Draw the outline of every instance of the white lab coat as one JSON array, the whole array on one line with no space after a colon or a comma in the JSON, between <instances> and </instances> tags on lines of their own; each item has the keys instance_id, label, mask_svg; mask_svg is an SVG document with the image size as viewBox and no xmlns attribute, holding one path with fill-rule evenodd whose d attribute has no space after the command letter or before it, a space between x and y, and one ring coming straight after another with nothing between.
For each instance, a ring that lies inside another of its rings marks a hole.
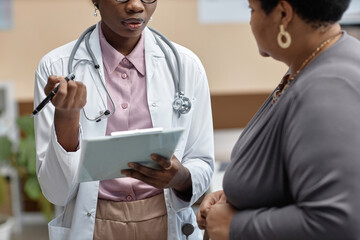
<instances>
[{"instance_id":1,"label":"white lab coat","mask_svg":"<svg viewBox=\"0 0 360 240\"><path fill-rule=\"evenodd\" d=\"M172 108L175 93L173 80L163 53L157 44L150 30L146 28L144 31L145 41L147 96L153 127L171 128L184 126L185 130L174 155L191 171L193 194L191 202L185 202L178 198L171 189L165 189L164 193L168 215L168 239L186 239L180 230L184 223L190 223L197 227L195 215L190 207L209 187L214 167L214 161L213 132L209 90L205 71L199 59L191 51L176 44L182 61L185 82L181 83L181 88L185 90L185 95L191 99L192 107L190 112L178 118ZM37 174L44 195L49 201L58 206L64 206L64 212L49 223L49 231L50 239L58 240L62 239L91 240L93 236L99 185L98 181L82 183L76 182L80 155L81 143L77 152L67 152L58 144L53 124L54 107L50 103L35 119L35 127L37 158ZM49 75L67 75L67 65L70 53L75 43L75 41L54 50L48 54L42 59L36 72L36 76L34 105L37 106L44 97L44 90ZM104 109L103 102L106 98L105 90L99 85L95 88L93 84L99 84L99 78L93 66L89 64L81 64L76 72L76 80L84 82L87 87L87 102L85 108L87 115L93 115ZM98 123L86 120L81 110L80 123L80 139L105 135L107 122L106 118ZM103 65L98 32L99 23L90 38L90 44L99 64L103 76ZM78 59L90 59L83 41L76 55L74 65ZM200 230L196 227L194 232L188 239L202 239ZM168 48L169 54L173 56L172 51Z\"/></svg>"}]
</instances>

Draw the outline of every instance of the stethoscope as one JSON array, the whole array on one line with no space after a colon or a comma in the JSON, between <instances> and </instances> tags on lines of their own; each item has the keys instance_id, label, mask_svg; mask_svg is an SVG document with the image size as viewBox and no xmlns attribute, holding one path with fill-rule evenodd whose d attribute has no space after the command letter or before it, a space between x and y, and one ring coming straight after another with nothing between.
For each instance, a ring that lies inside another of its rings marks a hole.
<instances>
[{"instance_id":1,"label":"stethoscope","mask_svg":"<svg viewBox=\"0 0 360 240\"><path fill-rule=\"evenodd\" d=\"M102 100L105 109L102 111L100 111L98 116L92 118L87 116L86 112L83 107L83 113L87 120L99 122L104 118L112 116L115 112L115 106L114 102L105 85L105 82L100 70L100 66L97 61L95 56L90 46L90 36L93 31L96 27L95 24L84 31L79 38L75 44L70 55L68 65L68 69L69 75L74 73L75 69L81 64L86 63L92 64L96 70L99 76L101 84L110 100L112 107L112 111L106 108L107 105L103 99ZM177 50L173 44L163 35L159 32L152 28L148 27L154 35L155 38L158 45L164 54L165 58L173 79L175 88L175 97L172 105L173 109L178 115L178 117L189 112L191 108L191 102L189 98L185 97L184 92L180 90L180 81L182 81L182 66L179 54ZM88 52L92 61L84 59L77 61L73 68L73 62L77 51L80 45L83 40L85 40L85 45ZM160 40L160 38L169 46L173 53L175 57L177 68L177 72L172 62L169 54L164 45Z\"/></svg>"}]
</instances>

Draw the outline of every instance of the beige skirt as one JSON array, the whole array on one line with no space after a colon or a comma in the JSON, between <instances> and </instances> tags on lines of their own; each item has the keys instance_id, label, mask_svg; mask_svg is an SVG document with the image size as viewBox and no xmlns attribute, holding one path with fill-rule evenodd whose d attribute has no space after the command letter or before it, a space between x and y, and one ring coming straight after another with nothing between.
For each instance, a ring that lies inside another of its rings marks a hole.
<instances>
[{"instance_id":1,"label":"beige skirt","mask_svg":"<svg viewBox=\"0 0 360 240\"><path fill-rule=\"evenodd\" d=\"M146 239L167 240L167 212L165 203L164 194L160 194L150 198L131 202L117 202L99 199L98 200L95 224L94 236L94 240L139 240Z\"/></svg>"}]
</instances>

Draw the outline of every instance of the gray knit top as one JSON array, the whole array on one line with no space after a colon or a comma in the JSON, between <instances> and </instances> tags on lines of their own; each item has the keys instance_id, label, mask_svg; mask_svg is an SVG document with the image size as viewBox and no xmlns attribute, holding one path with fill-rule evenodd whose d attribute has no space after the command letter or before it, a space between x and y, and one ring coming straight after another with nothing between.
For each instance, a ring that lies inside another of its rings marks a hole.
<instances>
[{"instance_id":1,"label":"gray knit top","mask_svg":"<svg viewBox=\"0 0 360 240\"><path fill-rule=\"evenodd\" d=\"M274 105L269 97L244 130L232 151L231 162L225 173L223 185L228 202L239 210L231 221L230 239L249 240L360 240L360 41L344 33L340 40L323 52L301 71L297 78Z\"/></svg>"}]
</instances>

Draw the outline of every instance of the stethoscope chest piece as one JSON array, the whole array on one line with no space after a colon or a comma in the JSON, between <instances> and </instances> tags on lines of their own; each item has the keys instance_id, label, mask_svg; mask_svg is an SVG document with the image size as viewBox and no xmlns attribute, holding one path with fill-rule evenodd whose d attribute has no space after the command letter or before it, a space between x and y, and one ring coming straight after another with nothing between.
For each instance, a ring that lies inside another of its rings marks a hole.
<instances>
[{"instance_id":1,"label":"stethoscope chest piece","mask_svg":"<svg viewBox=\"0 0 360 240\"><path fill-rule=\"evenodd\" d=\"M184 96L184 92L180 92L182 91L178 92L177 91L173 104L173 109L177 112L181 114L185 114L189 112L191 108L191 103L190 99Z\"/></svg>"}]
</instances>

